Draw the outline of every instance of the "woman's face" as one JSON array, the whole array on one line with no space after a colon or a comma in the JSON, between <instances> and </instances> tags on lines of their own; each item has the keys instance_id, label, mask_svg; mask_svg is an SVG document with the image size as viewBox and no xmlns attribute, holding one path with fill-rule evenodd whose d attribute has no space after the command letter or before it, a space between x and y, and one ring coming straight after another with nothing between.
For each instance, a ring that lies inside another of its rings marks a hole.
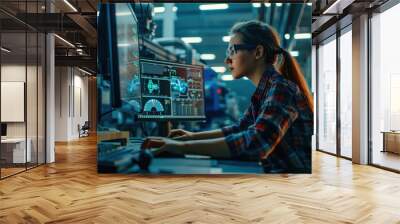
<instances>
[{"instance_id":1,"label":"woman's face","mask_svg":"<svg viewBox=\"0 0 400 224\"><path fill-rule=\"evenodd\" d=\"M232 55L226 57L225 62L230 70L232 75L234 79L238 79L253 73L255 66L255 59L254 50L237 50L235 53L234 51ZM231 38L228 46L232 46L236 44L243 44L242 40L241 42L240 34L234 34Z\"/></svg>"}]
</instances>

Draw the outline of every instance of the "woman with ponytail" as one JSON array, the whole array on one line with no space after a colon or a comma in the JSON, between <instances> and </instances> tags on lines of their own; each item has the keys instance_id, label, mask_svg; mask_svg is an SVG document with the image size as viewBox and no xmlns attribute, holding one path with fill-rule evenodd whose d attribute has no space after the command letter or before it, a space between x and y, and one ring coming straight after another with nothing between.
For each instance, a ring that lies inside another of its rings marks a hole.
<instances>
[{"instance_id":1,"label":"woman with ponytail","mask_svg":"<svg viewBox=\"0 0 400 224\"><path fill-rule=\"evenodd\" d=\"M174 153L207 155L217 158L228 158L242 160L261 160L265 172L276 173L311 173L311 138L313 130L313 99L297 61L293 58L287 50L281 48L279 39L275 30L267 24L257 21L248 21L235 24L231 30L231 37L225 61L235 79L246 77L257 87L251 99L251 103L243 116L237 124L222 129L195 133L183 130L171 130L169 138L151 137L147 139L142 147L160 147L160 151L168 151Z\"/></svg>"}]
</instances>

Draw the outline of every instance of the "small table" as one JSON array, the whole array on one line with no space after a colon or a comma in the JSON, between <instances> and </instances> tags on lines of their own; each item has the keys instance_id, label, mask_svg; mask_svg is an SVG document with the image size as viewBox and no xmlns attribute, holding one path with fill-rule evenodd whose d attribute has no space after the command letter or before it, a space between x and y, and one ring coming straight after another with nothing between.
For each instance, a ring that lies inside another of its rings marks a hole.
<instances>
[{"instance_id":1,"label":"small table","mask_svg":"<svg viewBox=\"0 0 400 224\"><path fill-rule=\"evenodd\" d=\"M32 143L30 138L24 139L26 138L8 138L4 139L1 139L1 143L2 147L1 152L2 159L4 159L6 164L7 163L11 163L16 164L22 163L29 162L31 161L31 143ZM25 140L26 140L28 144L27 143L26 152L25 149Z\"/></svg>"},{"instance_id":2,"label":"small table","mask_svg":"<svg viewBox=\"0 0 400 224\"><path fill-rule=\"evenodd\" d=\"M390 152L398 154L400 154L400 131L384 131L380 133L383 133L383 148L382 152Z\"/></svg>"}]
</instances>

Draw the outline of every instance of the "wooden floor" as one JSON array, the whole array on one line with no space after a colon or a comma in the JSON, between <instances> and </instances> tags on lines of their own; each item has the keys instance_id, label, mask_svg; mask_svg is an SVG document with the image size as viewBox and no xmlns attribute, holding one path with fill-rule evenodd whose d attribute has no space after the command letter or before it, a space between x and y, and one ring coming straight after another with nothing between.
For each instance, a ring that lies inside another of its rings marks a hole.
<instances>
[{"instance_id":1,"label":"wooden floor","mask_svg":"<svg viewBox=\"0 0 400 224\"><path fill-rule=\"evenodd\" d=\"M354 165L349 161L318 152L313 153L313 175L307 175L186 176L152 176L148 177L135 175L98 175L96 171L96 152L95 137L90 137L83 140L66 144L56 144L56 163L39 167L21 174L0 181L0 223L175 223L375 223L400 223L400 175L369 166Z\"/></svg>"}]
</instances>

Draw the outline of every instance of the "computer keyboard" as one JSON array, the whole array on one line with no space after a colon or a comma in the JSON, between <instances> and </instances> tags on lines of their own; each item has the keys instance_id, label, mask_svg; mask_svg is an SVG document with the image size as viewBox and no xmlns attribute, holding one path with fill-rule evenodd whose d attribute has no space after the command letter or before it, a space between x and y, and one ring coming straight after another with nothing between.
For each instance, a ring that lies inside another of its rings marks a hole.
<instances>
[{"instance_id":1,"label":"computer keyboard","mask_svg":"<svg viewBox=\"0 0 400 224\"><path fill-rule=\"evenodd\" d=\"M138 141L134 142L129 141L129 143L125 146L123 146L111 143L100 143L98 146L98 172L103 173L115 173L115 172L119 173L123 172L128 169L132 169L135 165L139 171L139 168L137 163L139 159L139 155L141 150L141 146L142 142Z\"/></svg>"}]
</instances>

